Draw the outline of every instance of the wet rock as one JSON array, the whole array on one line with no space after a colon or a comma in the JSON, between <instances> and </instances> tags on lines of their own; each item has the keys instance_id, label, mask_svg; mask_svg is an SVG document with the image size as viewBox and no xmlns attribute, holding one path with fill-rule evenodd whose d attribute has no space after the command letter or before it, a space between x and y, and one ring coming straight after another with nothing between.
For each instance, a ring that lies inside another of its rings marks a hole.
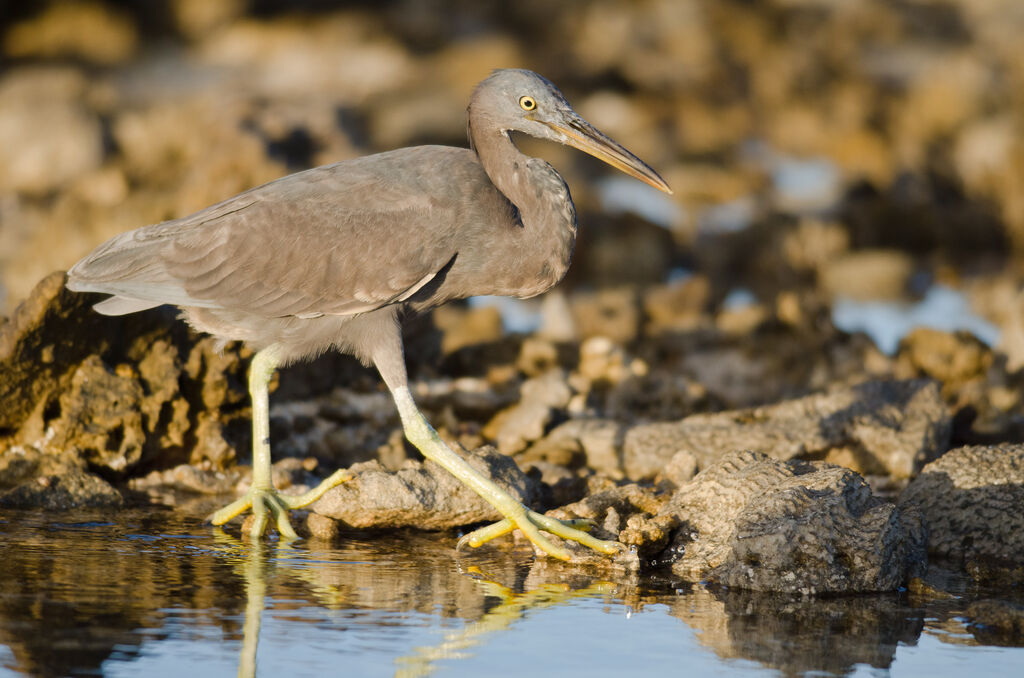
<instances>
[{"instance_id":1,"label":"wet rock","mask_svg":"<svg viewBox=\"0 0 1024 678\"><path fill-rule=\"evenodd\" d=\"M1024 445L1007 445L990 446L971 446L952 450L923 468L920 476L909 485L899 498L900 506L914 506L922 512L929 529L929 551L937 555L966 561L975 560L1015 565L1024 565L1024 515L1020 510L1024 505Z\"/></svg>"},{"instance_id":2,"label":"wet rock","mask_svg":"<svg viewBox=\"0 0 1024 678\"><path fill-rule=\"evenodd\" d=\"M910 478L926 463L945 450L950 434L951 418L942 402L937 383L923 380L873 381L850 387L839 387L825 393L757 408L690 416L678 422L635 426L627 432L624 445L624 465L627 476L636 480L653 478L678 451L687 450L697 459L700 467L705 468L728 452L740 449L753 449L780 460L797 458L834 460L864 473L887 474L899 478Z\"/></svg>"},{"instance_id":3,"label":"wet rock","mask_svg":"<svg viewBox=\"0 0 1024 678\"><path fill-rule=\"evenodd\" d=\"M410 461L399 471L391 473L376 461L354 465L350 470L356 475L353 479L329 491L311 507L316 512L337 520L347 526L357 528L382 528L413 527L430 530L442 530L488 521L500 520L502 516L472 490L457 480L442 467L429 460L423 463ZM533 500L535 488L514 462L489 445L464 454L464 458L476 469L493 480L520 501L529 505Z\"/></svg>"},{"instance_id":4,"label":"wet rock","mask_svg":"<svg viewBox=\"0 0 1024 678\"><path fill-rule=\"evenodd\" d=\"M224 494L236 491L243 475L236 469L228 472L209 469L203 469L193 465L183 464L163 471L153 471L145 476L129 480L128 487L132 490L151 494L173 492L187 492L197 494Z\"/></svg>"},{"instance_id":5,"label":"wet rock","mask_svg":"<svg viewBox=\"0 0 1024 678\"><path fill-rule=\"evenodd\" d=\"M590 534L602 539L618 541L626 546L626 550L642 560L648 559L664 550L678 522L675 516L663 512L670 496L636 484L628 484L620 486L614 486L591 493L580 501L549 511L547 515L563 520L583 518L592 521L595 525ZM583 548L563 541L576 554L583 554Z\"/></svg>"},{"instance_id":6,"label":"wet rock","mask_svg":"<svg viewBox=\"0 0 1024 678\"><path fill-rule=\"evenodd\" d=\"M851 470L827 464L783 463L756 452L734 452L704 471L674 494L662 514L672 516L681 522L674 547L672 571L690 581L709 581L737 588L810 594L894 590L912 577L923 573L925 566L925 531L919 514L913 509L898 508L875 497L863 479Z\"/></svg>"},{"instance_id":7,"label":"wet rock","mask_svg":"<svg viewBox=\"0 0 1024 678\"><path fill-rule=\"evenodd\" d=\"M89 507L115 507L123 504L122 495L106 481L86 471L81 463L73 459L61 458L34 449L17 446L0 452L0 506L10 508L60 510Z\"/></svg>"},{"instance_id":8,"label":"wet rock","mask_svg":"<svg viewBox=\"0 0 1024 678\"><path fill-rule=\"evenodd\" d=\"M970 619L968 627L977 640L986 645L1011 646L1019 647L1024 645L1024 605L1006 600L979 600L968 606L967 615Z\"/></svg>"}]
</instances>

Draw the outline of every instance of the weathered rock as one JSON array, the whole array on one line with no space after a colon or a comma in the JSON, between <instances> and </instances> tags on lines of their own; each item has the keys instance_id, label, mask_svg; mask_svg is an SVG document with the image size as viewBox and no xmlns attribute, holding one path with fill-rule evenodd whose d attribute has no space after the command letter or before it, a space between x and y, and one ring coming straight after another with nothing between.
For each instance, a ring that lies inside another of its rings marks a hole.
<instances>
[{"instance_id":1,"label":"weathered rock","mask_svg":"<svg viewBox=\"0 0 1024 678\"><path fill-rule=\"evenodd\" d=\"M119 492L104 480L86 471L81 463L75 460L56 457L33 449L18 446L0 452L0 506L12 508L38 508L52 510L63 510L75 508L119 506L124 502Z\"/></svg>"},{"instance_id":2,"label":"weathered rock","mask_svg":"<svg viewBox=\"0 0 1024 678\"><path fill-rule=\"evenodd\" d=\"M557 410L563 409L568 405L572 392L561 369L556 369L526 381L522 385L520 402L498 413L487 426L484 432L490 438L496 441L498 450L505 454L513 454L525 448L530 442L540 439L545 433Z\"/></svg>"},{"instance_id":3,"label":"weathered rock","mask_svg":"<svg viewBox=\"0 0 1024 678\"><path fill-rule=\"evenodd\" d=\"M624 465L627 476L637 480L653 478L678 451L687 450L697 459L700 467L705 468L727 453L739 449L757 450L777 459L834 459L865 474L888 474L898 478L908 478L947 448L952 420L942 401L937 383L920 380L902 381L866 382L856 386L837 388L825 393L751 409L694 415L679 422L636 426L627 432L624 445Z\"/></svg>"},{"instance_id":4,"label":"weathered rock","mask_svg":"<svg viewBox=\"0 0 1024 678\"><path fill-rule=\"evenodd\" d=\"M431 530L448 529L486 521L499 520L503 517L472 490L457 480L441 466L429 460L423 463L410 461L398 472L388 472L379 462L373 461L354 465L351 469L356 477L329 491L311 507L314 511L356 528L383 528L412 527ZM492 447L486 446L463 455L471 465L523 503L530 504L533 500L535 488L511 458L501 454Z\"/></svg>"},{"instance_id":5,"label":"weathered rock","mask_svg":"<svg viewBox=\"0 0 1024 678\"><path fill-rule=\"evenodd\" d=\"M936 555L958 559L998 561L1007 564L1024 565L1024 478L1024 445L1011 445L962 447L951 451L926 466L919 477L912 481L899 498L900 505L917 507L922 513L928 526L930 551Z\"/></svg>"},{"instance_id":6,"label":"weathered rock","mask_svg":"<svg viewBox=\"0 0 1024 678\"><path fill-rule=\"evenodd\" d=\"M661 515L671 515L682 523L675 538L672 571L690 581L709 581L737 588L810 594L893 590L925 569L925 531L917 511L898 508L873 496L865 481L853 471L829 464L783 463L757 452L746 451L729 454L675 493Z\"/></svg>"},{"instance_id":7,"label":"weathered rock","mask_svg":"<svg viewBox=\"0 0 1024 678\"><path fill-rule=\"evenodd\" d=\"M590 532L598 538L618 541L626 546L628 551L642 559L648 559L664 550L678 521L673 515L662 513L669 496L635 484L615 486L594 492L577 502L549 511L547 515L563 520L582 518L592 521L595 527ZM579 555L585 555L582 548L571 543L563 542Z\"/></svg>"},{"instance_id":8,"label":"weathered rock","mask_svg":"<svg viewBox=\"0 0 1024 678\"><path fill-rule=\"evenodd\" d=\"M599 419L572 419L557 426L543 438L532 445L517 457L525 461L545 460L551 463L576 468L585 465L597 472L616 478L624 477L620 457L624 427L616 422Z\"/></svg>"},{"instance_id":9,"label":"weathered rock","mask_svg":"<svg viewBox=\"0 0 1024 678\"><path fill-rule=\"evenodd\" d=\"M127 484L132 490L151 494L180 491L198 494L223 494L236 491L242 476L237 469L229 472L201 469L189 464L183 464L164 471L153 471L143 477L133 479Z\"/></svg>"},{"instance_id":10,"label":"weathered rock","mask_svg":"<svg viewBox=\"0 0 1024 678\"><path fill-rule=\"evenodd\" d=\"M539 486L536 504L544 510L581 500L586 494L587 484L585 479L564 466L541 460L533 461L519 461L522 468L530 477L539 478Z\"/></svg>"},{"instance_id":11,"label":"weathered rock","mask_svg":"<svg viewBox=\"0 0 1024 678\"><path fill-rule=\"evenodd\" d=\"M681 450L675 454L671 458L662 470L656 477L656 481L665 481L677 487L678 488L691 481L697 472L697 460L693 454L687 450Z\"/></svg>"}]
</instances>

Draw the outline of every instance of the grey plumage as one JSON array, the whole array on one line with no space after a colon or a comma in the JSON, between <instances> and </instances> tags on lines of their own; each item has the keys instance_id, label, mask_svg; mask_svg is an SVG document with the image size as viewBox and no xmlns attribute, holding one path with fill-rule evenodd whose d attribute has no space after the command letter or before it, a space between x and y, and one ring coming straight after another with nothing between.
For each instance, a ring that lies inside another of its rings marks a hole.
<instances>
[{"instance_id":1,"label":"grey plumage","mask_svg":"<svg viewBox=\"0 0 1024 678\"><path fill-rule=\"evenodd\" d=\"M547 162L521 154L508 136L511 129L575 146L664 191L669 188L652 169L580 118L551 83L531 71L501 70L479 84L468 106L469 149L435 146L406 148L320 167L281 178L186 217L123 233L102 245L68 271L68 288L115 295L94 307L103 314L119 315L162 304L179 305L191 326L224 339L241 340L272 357L269 368L335 348L376 366L402 409L406 379L398 322L402 310L422 311L454 299L477 295L535 296L561 280L570 262L576 234L576 213L566 183ZM403 411L404 422L414 415Z\"/></svg>"}]
</instances>

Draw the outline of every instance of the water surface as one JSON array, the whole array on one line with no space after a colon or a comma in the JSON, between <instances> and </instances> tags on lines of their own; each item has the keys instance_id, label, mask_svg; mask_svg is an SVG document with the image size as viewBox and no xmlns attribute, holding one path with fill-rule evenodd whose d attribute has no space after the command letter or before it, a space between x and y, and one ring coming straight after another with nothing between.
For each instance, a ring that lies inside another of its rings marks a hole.
<instances>
[{"instance_id":1,"label":"water surface","mask_svg":"<svg viewBox=\"0 0 1024 678\"><path fill-rule=\"evenodd\" d=\"M452 533L347 535L335 543L308 541L289 546L273 542L255 545L170 509L55 514L9 511L0 514L0 676L228 676L232 675L349 676L894 675L1022 675L1024 648L987 646L976 638L964 614L971 598L986 593L952 580L952 597L926 598L905 593L824 599L781 597L684 585L667 575L638 577L616 572L593 572L533 558L530 552L507 547L456 554Z\"/></svg>"}]
</instances>

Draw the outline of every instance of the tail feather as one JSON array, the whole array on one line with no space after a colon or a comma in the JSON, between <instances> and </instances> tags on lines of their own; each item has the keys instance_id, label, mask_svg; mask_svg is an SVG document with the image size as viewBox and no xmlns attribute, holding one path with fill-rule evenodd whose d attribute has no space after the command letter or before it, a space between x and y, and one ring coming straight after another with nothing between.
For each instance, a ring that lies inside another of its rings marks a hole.
<instances>
[{"instance_id":1,"label":"tail feather","mask_svg":"<svg viewBox=\"0 0 1024 678\"><path fill-rule=\"evenodd\" d=\"M161 302L150 301L118 296L113 296L105 300L94 305L93 309L101 314L109 316L115 316L124 315L160 306Z\"/></svg>"}]
</instances>

